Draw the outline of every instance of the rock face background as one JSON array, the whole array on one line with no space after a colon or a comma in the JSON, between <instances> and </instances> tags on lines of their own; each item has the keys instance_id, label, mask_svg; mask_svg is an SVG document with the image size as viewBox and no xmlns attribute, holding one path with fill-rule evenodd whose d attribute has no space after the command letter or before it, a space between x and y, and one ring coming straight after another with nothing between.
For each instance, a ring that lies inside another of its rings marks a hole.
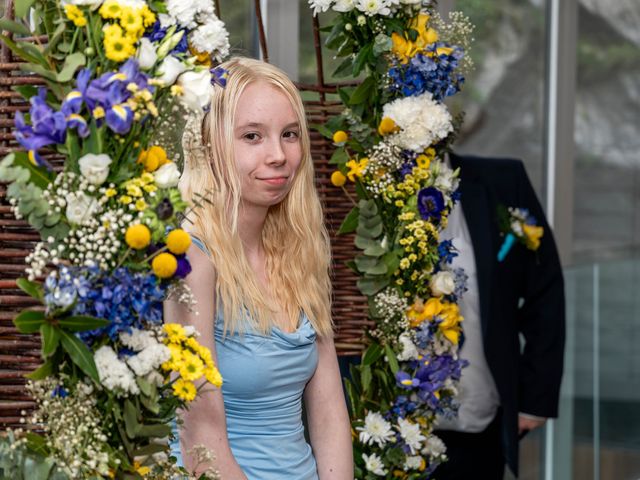
<instances>
[{"instance_id":1,"label":"rock face background","mask_svg":"<svg viewBox=\"0 0 640 480\"><path fill-rule=\"evenodd\" d=\"M629 257L640 249L640 175L640 3L636 0L580 0L578 10L577 83L575 117L576 162L574 184L574 262L578 264L601 260ZM512 0L457 0L455 7L470 15L476 26L476 48L473 54L477 69L468 77L467 90L453 108L462 104L467 111L466 128L457 149L468 153L514 156L524 160L535 188L542 194L544 179L543 151L544 63L545 35L543 0L524 2ZM567 185L567 195L571 195L571 186Z\"/></svg>"}]
</instances>

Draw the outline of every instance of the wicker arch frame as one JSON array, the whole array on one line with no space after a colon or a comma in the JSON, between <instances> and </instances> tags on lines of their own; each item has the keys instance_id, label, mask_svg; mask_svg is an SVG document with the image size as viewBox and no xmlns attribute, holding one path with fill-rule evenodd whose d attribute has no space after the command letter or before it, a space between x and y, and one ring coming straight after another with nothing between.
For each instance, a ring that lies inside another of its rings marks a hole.
<instances>
[{"instance_id":1,"label":"wicker arch frame","mask_svg":"<svg viewBox=\"0 0 640 480\"><path fill-rule=\"evenodd\" d=\"M34 302L17 288L16 279L25 276L25 258L39 240L39 236L26 221L15 219L6 196L7 185L0 182L0 428L19 425L21 411L32 409L33 403L25 391L25 374L40 365L40 342L37 336L17 333L11 320L22 309L35 306ZM333 261L332 281L333 285L332 313L336 326L335 344L339 355L352 355L361 353L363 331L373 324L366 317L366 300L355 287L357 278L345 264L355 253L352 235L337 236L336 232L352 205L341 190L331 186L330 177L333 170L329 162L333 149L331 143L316 132L311 131L311 147L316 173L316 183L323 204L327 224L331 237ZM0 47L0 158L20 148L12 133L14 112L28 110L28 105L12 87L20 85L44 85L41 80L20 70L20 61L4 43ZM315 99L304 101L309 123L321 124L341 110L341 103L331 98L339 85L325 82L319 23L309 9L308 16L312 22L317 74L315 84L296 84L301 92L312 92ZM260 0L254 0L262 58L268 62L269 55ZM10 17L13 13L13 0L5 0L5 14ZM33 41L33 38L21 38L20 41ZM217 13L221 9L216 1Z\"/></svg>"}]
</instances>

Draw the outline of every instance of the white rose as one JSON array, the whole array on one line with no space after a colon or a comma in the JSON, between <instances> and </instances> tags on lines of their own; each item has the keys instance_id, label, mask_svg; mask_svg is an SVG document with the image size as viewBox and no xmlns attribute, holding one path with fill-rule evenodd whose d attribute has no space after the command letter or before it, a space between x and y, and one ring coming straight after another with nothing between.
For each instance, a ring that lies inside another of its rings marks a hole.
<instances>
[{"instance_id":1,"label":"white rose","mask_svg":"<svg viewBox=\"0 0 640 480\"><path fill-rule=\"evenodd\" d=\"M183 91L180 97L183 104L193 110L199 111L205 107L210 101L213 89L211 82L211 73L207 70L203 70L199 72L190 71L182 74L178 80L178 84L182 87Z\"/></svg>"},{"instance_id":2,"label":"white rose","mask_svg":"<svg viewBox=\"0 0 640 480\"><path fill-rule=\"evenodd\" d=\"M447 295L452 294L455 290L455 280L453 276L450 272L446 271L441 271L436 274L431 278L430 283L430 288L433 295L436 296Z\"/></svg>"},{"instance_id":3,"label":"white rose","mask_svg":"<svg viewBox=\"0 0 640 480\"><path fill-rule=\"evenodd\" d=\"M78 224L83 224L97 212L99 205L96 199L81 192L76 193L71 193L67 200L66 217L71 223Z\"/></svg>"},{"instance_id":4,"label":"white rose","mask_svg":"<svg viewBox=\"0 0 640 480\"><path fill-rule=\"evenodd\" d=\"M170 162L163 165L153 173L155 180L156 185L161 188L169 188L173 187L177 185L180 177L180 173L175 163L174 162Z\"/></svg>"},{"instance_id":5,"label":"white rose","mask_svg":"<svg viewBox=\"0 0 640 480\"><path fill-rule=\"evenodd\" d=\"M140 45L137 52L138 63L139 63L141 69L147 70L153 67L158 57L155 47L149 39L143 36L140 40Z\"/></svg>"},{"instance_id":6,"label":"white rose","mask_svg":"<svg viewBox=\"0 0 640 480\"><path fill-rule=\"evenodd\" d=\"M79 159L79 167L82 175L86 178L89 183L96 185L101 185L106 179L109 173L109 166L112 162L112 159L106 154L87 154Z\"/></svg>"},{"instance_id":7,"label":"white rose","mask_svg":"<svg viewBox=\"0 0 640 480\"><path fill-rule=\"evenodd\" d=\"M176 78L186 70L186 68L182 61L172 56L167 56L164 60L160 65L158 69L158 75L157 79L163 82L165 86L173 85L176 80Z\"/></svg>"}]
</instances>

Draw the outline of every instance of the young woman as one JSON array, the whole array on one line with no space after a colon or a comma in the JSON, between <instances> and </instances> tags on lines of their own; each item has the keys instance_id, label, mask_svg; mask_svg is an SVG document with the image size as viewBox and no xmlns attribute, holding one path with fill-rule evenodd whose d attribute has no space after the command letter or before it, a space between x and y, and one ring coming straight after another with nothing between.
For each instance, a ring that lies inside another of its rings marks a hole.
<instances>
[{"instance_id":1,"label":"young woman","mask_svg":"<svg viewBox=\"0 0 640 480\"><path fill-rule=\"evenodd\" d=\"M193 467L193 459L185 453L200 443L216 453L216 466L224 480L248 479L253 480L352 480L353 474L351 435L332 336L329 277L330 251L319 199L315 189L309 137L302 103L296 88L282 71L264 62L237 57L221 65L227 72L226 87L216 86L202 126L201 145L208 145L199 155L196 147L185 149L185 167L180 186L187 200L196 203L198 195L206 195L208 201L192 215L190 227L194 242L188 253L193 269L187 280L197 301L197 316L171 300L165 304L165 318L195 326L201 334L199 341L211 349L224 380L221 390L207 391L182 416L184 423L180 429L181 449L186 467ZM301 417L303 396L311 446L306 441Z\"/></svg>"}]
</instances>

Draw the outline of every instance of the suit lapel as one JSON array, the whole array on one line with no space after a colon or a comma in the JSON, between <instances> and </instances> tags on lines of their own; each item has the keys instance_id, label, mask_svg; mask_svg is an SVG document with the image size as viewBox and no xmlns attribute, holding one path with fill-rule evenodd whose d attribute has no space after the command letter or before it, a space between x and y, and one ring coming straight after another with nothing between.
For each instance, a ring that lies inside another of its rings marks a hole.
<instances>
[{"instance_id":1,"label":"suit lapel","mask_svg":"<svg viewBox=\"0 0 640 480\"><path fill-rule=\"evenodd\" d=\"M480 307L481 321L483 336L486 340L487 329L490 313L490 300L492 280L492 271L495 260L493 252L492 239L493 217L490 208L489 193L484 185L473 174L472 167L466 167L457 156L451 155L451 163L454 168L461 167L461 179L460 188L462 208L472 241L476 265Z\"/></svg>"}]
</instances>

